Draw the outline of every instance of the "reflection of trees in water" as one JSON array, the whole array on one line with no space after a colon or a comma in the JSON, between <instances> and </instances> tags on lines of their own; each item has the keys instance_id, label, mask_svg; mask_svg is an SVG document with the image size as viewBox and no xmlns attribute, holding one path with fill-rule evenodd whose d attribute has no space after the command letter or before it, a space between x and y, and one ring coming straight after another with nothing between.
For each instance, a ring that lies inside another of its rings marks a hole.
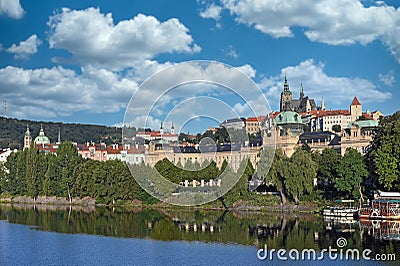
<instances>
[{"instance_id":1,"label":"reflection of trees in water","mask_svg":"<svg viewBox=\"0 0 400 266\"><path fill-rule=\"evenodd\" d=\"M340 237L345 237L348 241L348 248L357 248L361 250L369 247L374 253L383 252L391 253L395 252L399 253L400 247L400 242L378 240L374 238L373 234L368 233L368 229L356 227L355 231L337 230L328 230L321 217L310 215L299 216L281 215L277 213L269 214L219 211L162 209L158 210L150 209L102 208L89 209L64 206L55 207L42 205L38 206L22 205L13 206L9 205L0 205L0 219L15 223L33 226L38 230L51 231L74 234L79 233L130 238L146 238L169 241L174 240L233 243L263 247L266 243L269 249L310 249L321 250L330 246L336 249L336 240Z\"/></svg>"}]
</instances>

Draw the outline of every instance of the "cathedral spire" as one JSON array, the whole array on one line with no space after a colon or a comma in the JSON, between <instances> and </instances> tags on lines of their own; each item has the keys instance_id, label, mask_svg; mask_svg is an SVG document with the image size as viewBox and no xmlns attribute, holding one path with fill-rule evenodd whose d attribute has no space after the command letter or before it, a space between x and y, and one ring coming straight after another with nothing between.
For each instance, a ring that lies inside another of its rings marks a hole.
<instances>
[{"instance_id":1,"label":"cathedral spire","mask_svg":"<svg viewBox=\"0 0 400 266\"><path fill-rule=\"evenodd\" d=\"M290 90L290 88L287 80L286 73L285 75L284 88L284 92L289 92Z\"/></svg>"},{"instance_id":2,"label":"cathedral spire","mask_svg":"<svg viewBox=\"0 0 400 266\"><path fill-rule=\"evenodd\" d=\"M304 92L302 83L301 82L300 89L300 99L303 99L304 97Z\"/></svg>"}]
</instances>

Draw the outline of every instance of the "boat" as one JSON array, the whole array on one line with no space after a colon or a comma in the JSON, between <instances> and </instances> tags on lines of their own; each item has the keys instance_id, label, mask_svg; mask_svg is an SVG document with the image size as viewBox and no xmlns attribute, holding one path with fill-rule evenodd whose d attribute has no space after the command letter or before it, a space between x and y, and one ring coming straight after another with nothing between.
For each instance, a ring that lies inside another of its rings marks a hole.
<instances>
[{"instance_id":1,"label":"boat","mask_svg":"<svg viewBox=\"0 0 400 266\"><path fill-rule=\"evenodd\" d=\"M400 192L383 192L378 190L374 197L374 200L372 200L371 206L367 207L360 208L358 215L360 219L381 220L400 220Z\"/></svg>"},{"instance_id":2,"label":"boat","mask_svg":"<svg viewBox=\"0 0 400 266\"><path fill-rule=\"evenodd\" d=\"M357 215L358 209L357 207L352 206L353 201L355 200L337 200L334 202L341 203L349 203L349 206L330 206L326 207L323 211L323 216L328 217L341 217L345 218L352 219Z\"/></svg>"}]
</instances>

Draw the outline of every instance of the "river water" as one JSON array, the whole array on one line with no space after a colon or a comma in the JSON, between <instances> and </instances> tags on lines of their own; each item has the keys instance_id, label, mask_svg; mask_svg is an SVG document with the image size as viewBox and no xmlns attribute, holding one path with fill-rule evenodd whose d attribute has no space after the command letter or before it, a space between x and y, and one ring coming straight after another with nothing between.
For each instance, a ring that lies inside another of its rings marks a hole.
<instances>
[{"instance_id":1,"label":"river water","mask_svg":"<svg viewBox=\"0 0 400 266\"><path fill-rule=\"evenodd\" d=\"M0 205L0 265L7 265L286 265L290 261L290 265L358 265L362 263L368 265L395 265L397 261L391 262L381 260L400 260L400 231L400 223L361 223L357 221L332 221L316 215L295 215L275 213L271 214L192 210L163 210L143 209L62 207L35 205ZM358 250L360 260L350 254L346 258L346 250ZM308 253L302 258L303 250L315 250L315 257ZM337 249L330 252L320 253L324 250ZM367 249L368 257L361 256Z\"/></svg>"}]
</instances>

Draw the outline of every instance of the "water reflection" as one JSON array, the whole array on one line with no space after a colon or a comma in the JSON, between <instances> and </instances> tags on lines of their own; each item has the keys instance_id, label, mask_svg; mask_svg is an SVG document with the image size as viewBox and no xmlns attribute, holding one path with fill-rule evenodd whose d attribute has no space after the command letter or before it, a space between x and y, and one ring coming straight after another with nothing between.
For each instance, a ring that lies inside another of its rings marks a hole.
<instances>
[{"instance_id":1,"label":"water reflection","mask_svg":"<svg viewBox=\"0 0 400 266\"><path fill-rule=\"evenodd\" d=\"M176 240L229 243L261 247L267 244L269 249L310 249L321 250L330 246L336 249L336 241L340 236L347 239L347 248L355 248L361 250L368 248L375 254L380 253L395 253L397 258L400 258L400 241L395 241L400 239L400 222L383 222L373 223L361 221L325 219L315 215L285 215L278 213L269 214L257 213L192 210L150 209L102 208L37 205L4 205L0 206L0 219L13 223L23 224L31 226L36 230L51 231L72 234L91 234L127 238L147 238L166 241Z\"/></svg>"}]
</instances>

